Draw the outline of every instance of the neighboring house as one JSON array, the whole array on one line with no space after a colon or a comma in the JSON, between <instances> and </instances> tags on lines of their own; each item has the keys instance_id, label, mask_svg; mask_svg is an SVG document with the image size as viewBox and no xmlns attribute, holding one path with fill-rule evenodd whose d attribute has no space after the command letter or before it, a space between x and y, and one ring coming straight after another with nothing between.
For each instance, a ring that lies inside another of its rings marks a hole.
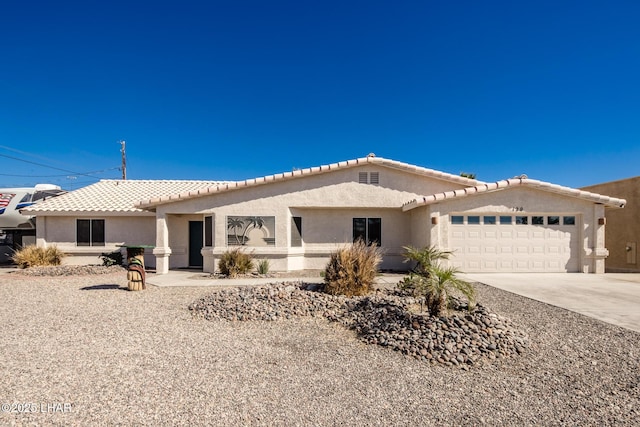
<instances>
[{"instance_id":1,"label":"neighboring house","mask_svg":"<svg viewBox=\"0 0 640 427\"><path fill-rule=\"evenodd\" d=\"M604 192L613 196L624 198L628 201L624 210L611 210L606 213L607 225L607 232L606 239L610 254L605 263L607 272L640 272L640 258L638 254L640 242L640 176L626 179L589 186L583 189L587 191Z\"/></svg>"},{"instance_id":2,"label":"neighboring house","mask_svg":"<svg viewBox=\"0 0 640 427\"><path fill-rule=\"evenodd\" d=\"M104 181L39 205L33 211L38 217L37 240L39 245L55 244L74 257L112 250L119 244L154 244L153 259L147 258L147 265L154 266L159 274L174 268L201 266L205 272L214 272L220 255L230 248L242 246L257 259L268 259L273 270L322 269L335 249L358 238L380 245L384 252L382 269L407 269L403 260L404 246L422 247L432 245L454 252L450 263L467 272L571 272L602 273L607 252L604 243L605 208L623 208L625 200L523 178L487 183L371 155L364 158L236 182L222 183L182 182L187 188L163 187L164 192L154 188L154 181ZM145 195L138 189L147 186ZM100 238L95 241L94 228Z\"/></svg>"}]
</instances>

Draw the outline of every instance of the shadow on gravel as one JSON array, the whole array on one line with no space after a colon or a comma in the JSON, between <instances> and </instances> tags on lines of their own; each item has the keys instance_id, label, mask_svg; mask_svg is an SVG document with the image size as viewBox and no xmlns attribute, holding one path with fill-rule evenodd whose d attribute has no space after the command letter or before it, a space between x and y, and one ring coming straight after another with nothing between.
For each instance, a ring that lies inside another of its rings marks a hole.
<instances>
[{"instance_id":1,"label":"shadow on gravel","mask_svg":"<svg viewBox=\"0 0 640 427\"><path fill-rule=\"evenodd\" d=\"M88 286L80 288L80 290L129 290L125 287L120 287L119 285L115 284L100 284L102 285L98 285Z\"/></svg>"}]
</instances>

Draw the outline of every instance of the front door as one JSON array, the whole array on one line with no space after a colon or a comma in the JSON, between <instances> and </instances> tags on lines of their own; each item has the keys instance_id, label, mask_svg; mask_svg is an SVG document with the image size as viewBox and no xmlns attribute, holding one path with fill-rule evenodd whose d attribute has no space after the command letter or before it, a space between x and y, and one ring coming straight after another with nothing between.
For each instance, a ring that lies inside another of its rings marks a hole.
<instances>
[{"instance_id":1,"label":"front door","mask_svg":"<svg viewBox=\"0 0 640 427\"><path fill-rule=\"evenodd\" d=\"M203 245L203 221L189 221L189 267L203 267L203 258L201 252Z\"/></svg>"}]
</instances>

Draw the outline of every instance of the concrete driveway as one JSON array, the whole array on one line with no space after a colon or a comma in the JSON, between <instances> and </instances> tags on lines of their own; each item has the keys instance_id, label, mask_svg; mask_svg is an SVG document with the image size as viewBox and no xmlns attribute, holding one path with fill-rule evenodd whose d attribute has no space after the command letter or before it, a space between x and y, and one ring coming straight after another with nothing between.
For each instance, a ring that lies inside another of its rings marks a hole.
<instances>
[{"instance_id":1,"label":"concrete driveway","mask_svg":"<svg viewBox=\"0 0 640 427\"><path fill-rule=\"evenodd\" d=\"M561 307L606 322L640 332L640 274L622 273L593 274L567 273L467 273L460 276L466 280L482 283L555 306Z\"/></svg>"}]
</instances>

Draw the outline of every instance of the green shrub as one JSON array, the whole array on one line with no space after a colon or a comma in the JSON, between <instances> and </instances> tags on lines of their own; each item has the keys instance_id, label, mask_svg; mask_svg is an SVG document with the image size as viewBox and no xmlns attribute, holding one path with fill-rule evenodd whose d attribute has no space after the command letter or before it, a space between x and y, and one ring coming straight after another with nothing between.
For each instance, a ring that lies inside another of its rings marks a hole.
<instances>
[{"instance_id":1,"label":"green shrub","mask_svg":"<svg viewBox=\"0 0 640 427\"><path fill-rule=\"evenodd\" d=\"M235 277L239 274L245 274L251 271L254 267L252 256L238 248L234 248L226 251L222 254L218 263L218 267L221 274L231 277Z\"/></svg>"},{"instance_id":2,"label":"green shrub","mask_svg":"<svg viewBox=\"0 0 640 427\"><path fill-rule=\"evenodd\" d=\"M15 251L11 259L20 268L26 268L36 266L55 266L60 265L65 254L54 245L45 248L34 245L29 245L19 250Z\"/></svg>"},{"instance_id":3,"label":"green shrub","mask_svg":"<svg viewBox=\"0 0 640 427\"><path fill-rule=\"evenodd\" d=\"M268 273L270 269L270 265L269 261L265 259L258 262L257 270L258 274L262 274L263 275L268 274Z\"/></svg>"},{"instance_id":4,"label":"green shrub","mask_svg":"<svg viewBox=\"0 0 640 427\"><path fill-rule=\"evenodd\" d=\"M121 251L116 251L109 253L103 253L99 256L102 261L104 266L108 266L107 267L115 265L122 266L124 259L123 255Z\"/></svg>"},{"instance_id":5,"label":"green shrub","mask_svg":"<svg viewBox=\"0 0 640 427\"><path fill-rule=\"evenodd\" d=\"M325 288L325 292L335 295L339 294L348 296L363 295L368 293L372 290L375 278L378 273L378 267L382 260L382 253L379 247L375 245L367 245L360 239L351 245L342 248L331 254L330 259L325 269L324 276Z\"/></svg>"},{"instance_id":6,"label":"green shrub","mask_svg":"<svg viewBox=\"0 0 640 427\"><path fill-rule=\"evenodd\" d=\"M454 297L461 295L467 299L469 311L473 308L475 301L475 290L472 284L456 277L460 270L453 267L442 267L438 261L448 259L451 252L439 250L433 246L420 249L405 246L405 261L415 261L416 265L408 275L397 285L401 289L409 291L421 301L421 305L426 305L431 315L441 316L450 307Z\"/></svg>"}]
</instances>

